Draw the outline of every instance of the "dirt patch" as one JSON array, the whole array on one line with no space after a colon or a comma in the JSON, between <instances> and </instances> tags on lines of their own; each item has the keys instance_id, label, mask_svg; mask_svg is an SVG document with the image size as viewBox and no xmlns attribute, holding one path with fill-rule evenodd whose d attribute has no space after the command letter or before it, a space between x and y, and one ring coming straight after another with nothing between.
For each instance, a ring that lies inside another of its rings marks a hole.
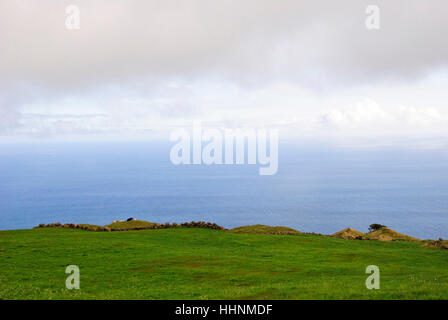
<instances>
[{"instance_id":1,"label":"dirt patch","mask_svg":"<svg viewBox=\"0 0 448 320\"><path fill-rule=\"evenodd\" d=\"M185 266L189 267L193 267L197 268L198 267L202 267L203 265L204 264L196 263L189 263L185 265Z\"/></svg>"}]
</instances>

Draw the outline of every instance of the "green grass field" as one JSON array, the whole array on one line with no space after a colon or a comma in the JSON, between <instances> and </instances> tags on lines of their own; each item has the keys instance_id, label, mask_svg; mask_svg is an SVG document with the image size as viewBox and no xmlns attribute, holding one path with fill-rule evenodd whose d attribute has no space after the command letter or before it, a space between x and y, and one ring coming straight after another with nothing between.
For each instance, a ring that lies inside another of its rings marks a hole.
<instances>
[{"instance_id":1,"label":"green grass field","mask_svg":"<svg viewBox=\"0 0 448 320\"><path fill-rule=\"evenodd\" d=\"M183 228L114 232L94 232L74 229L54 228L41 228L30 230L0 231L0 299L448 299L448 251L421 247L423 243L411 242L391 242L346 240L323 236L299 234L295 235L239 234L216 230L193 228ZM381 288L377 290L367 290L365 284L366 277L365 270L368 265L378 265L381 273ZM80 267L81 290L65 289L66 265L76 265Z\"/></svg>"}]
</instances>

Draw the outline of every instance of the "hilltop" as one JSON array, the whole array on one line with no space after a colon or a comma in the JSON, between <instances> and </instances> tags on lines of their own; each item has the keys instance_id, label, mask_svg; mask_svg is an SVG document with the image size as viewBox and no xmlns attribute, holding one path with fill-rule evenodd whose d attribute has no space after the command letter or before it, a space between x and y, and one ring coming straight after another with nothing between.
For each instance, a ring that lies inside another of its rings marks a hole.
<instances>
[{"instance_id":1,"label":"hilltop","mask_svg":"<svg viewBox=\"0 0 448 320\"><path fill-rule=\"evenodd\" d=\"M363 239L373 240L386 241L422 241L419 239L415 238L411 236L405 235L389 228L385 226L377 230L374 230L368 233L363 236Z\"/></svg>"},{"instance_id":2,"label":"hilltop","mask_svg":"<svg viewBox=\"0 0 448 320\"><path fill-rule=\"evenodd\" d=\"M351 239L349 240L355 239L359 239L365 234L359 231L348 227L333 234L331 235L334 237L345 239Z\"/></svg>"},{"instance_id":3,"label":"hilltop","mask_svg":"<svg viewBox=\"0 0 448 320\"><path fill-rule=\"evenodd\" d=\"M129 221L117 221L105 226L111 229L111 231L120 231L129 230L148 229L153 228L160 224L158 224L142 220L133 219Z\"/></svg>"},{"instance_id":4,"label":"hilltop","mask_svg":"<svg viewBox=\"0 0 448 320\"><path fill-rule=\"evenodd\" d=\"M331 235L334 237L350 240L367 240L390 241L422 241L420 239L400 233L385 226L379 225L372 225L370 226L377 226L368 233L363 233L357 230L350 228L346 228L337 232Z\"/></svg>"}]
</instances>

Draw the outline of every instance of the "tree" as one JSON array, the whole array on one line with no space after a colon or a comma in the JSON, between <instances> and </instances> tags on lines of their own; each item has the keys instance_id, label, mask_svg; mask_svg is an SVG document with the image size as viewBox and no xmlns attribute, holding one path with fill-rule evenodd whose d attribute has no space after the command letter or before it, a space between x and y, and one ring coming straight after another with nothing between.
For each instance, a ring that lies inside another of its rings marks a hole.
<instances>
[{"instance_id":1,"label":"tree","mask_svg":"<svg viewBox=\"0 0 448 320\"><path fill-rule=\"evenodd\" d=\"M369 228L369 230L370 232L378 230L386 227L386 226L379 224L371 224Z\"/></svg>"}]
</instances>

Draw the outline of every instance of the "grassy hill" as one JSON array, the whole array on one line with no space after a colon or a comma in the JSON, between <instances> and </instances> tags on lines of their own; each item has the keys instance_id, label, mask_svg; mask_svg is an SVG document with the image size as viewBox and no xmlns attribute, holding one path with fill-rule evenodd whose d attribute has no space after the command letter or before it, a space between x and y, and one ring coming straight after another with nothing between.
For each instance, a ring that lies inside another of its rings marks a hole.
<instances>
[{"instance_id":1,"label":"grassy hill","mask_svg":"<svg viewBox=\"0 0 448 320\"><path fill-rule=\"evenodd\" d=\"M345 239L349 239L350 240L355 239L364 235L365 234L357 230L350 228L346 228L344 229L339 231L331 235L334 237Z\"/></svg>"},{"instance_id":2,"label":"grassy hill","mask_svg":"<svg viewBox=\"0 0 448 320\"><path fill-rule=\"evenodd\" d=\"M284 235L235 233L201 228L176 228L118 232L92 232L78 229L62 228L39 228L30 230L0 231L0 299L448 299L448 251L423 247L423 242L350 241L327 236L319 236L306 234ZM81 290L66 290L65 285L65 267L72 264L79 266L81 276ZM378 265L381 273L381 290L367 290L365 286L366 277L365 270L368 265Z\"/></svg>"},{"instance_id":3,"label":"grassy hill","mask_svg":"<svg viewBox=\"0 0 448 320\"><path fill-rule=\"evenodd\" d=\"M422 240L406 235L405 235L396 231L386 227L382 227L382 228L370 232L364 235L363 238L370 239L370 240L389 241L420 241Z\"/></svg>"},{"instance_id":4,"label":"grassy hill","mask_svg":"<svg viewBox=\"0 0 448 320\"><path fill-rule=\"evenodd\" d=\"M122 230L138 228L150 228L155 226L158 224L149 222L143 220L139 220L135 219L136 220L126 221L121 221L113 223L105 226L109 228L112 230Z\"/></svg>"},{"instance_id":5,"label":"grassy hill","mask_svg":"<svg viewBox=\"0 0 448 320\"><path fill-rule=\"evenodd\" d=\"M255 225L248 225L250 226L245 226L239 227L229 230L229 232L234 233L257 234L271 234L284 235L299 234L300 232L291 228L281 226L277 226Z\"/></svg>"}]
</instances>

